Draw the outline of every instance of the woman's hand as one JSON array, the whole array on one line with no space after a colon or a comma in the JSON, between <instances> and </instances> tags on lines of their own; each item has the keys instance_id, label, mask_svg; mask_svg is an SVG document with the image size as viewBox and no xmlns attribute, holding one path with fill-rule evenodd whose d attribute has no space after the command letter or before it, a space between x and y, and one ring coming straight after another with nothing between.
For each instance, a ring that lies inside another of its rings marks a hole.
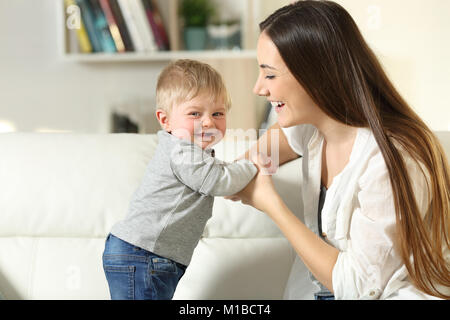
<instances>
[{"instance_id":1,"label":"woman's hand","mask_svg":"<svg viewBox=\"0 0 450 320\"><path fill-rule=\"evenodd\" d=\"M251 159L258 168L258 173L255 177L246 187L236 194L225 198L234 201L242 201L242 203L255 207L257 209L269 214L276 209L280 200L281 199L274 186L271 175L272 173L270 158L260 153Z\"/></svg>"},{"instance_id":2,"label":"woman's hand","mask_svg":"<svg viewBox=\"0 0 450 320\"><path fill-rule=\"evenodd\" d=\"M340 251L321 239L313 232L306 227L301 221L285 204L275 189L270 172L271 163L267 158L260 154L256 157L250 159L257 165L259 172L255 177L245 188L235 195L225 198L237 201L241 200L244 203L252 206L264 212L271 218L284 234L306 266L310 269L313 275L331 291L333 290L332 279L332 272Z\"/></svg>"}]
</instances>

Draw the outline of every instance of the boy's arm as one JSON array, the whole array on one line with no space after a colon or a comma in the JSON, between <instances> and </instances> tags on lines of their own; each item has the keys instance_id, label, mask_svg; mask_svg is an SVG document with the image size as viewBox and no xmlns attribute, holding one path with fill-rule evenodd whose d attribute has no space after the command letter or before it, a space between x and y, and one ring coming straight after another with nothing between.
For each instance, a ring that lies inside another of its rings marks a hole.
<instances>
[{"instance_id":1,"label":"boy's arm","mask_svg":"<svg viewBox=\"0 0 450 320\"><path fill-rule=\"evenodd\" d=\"M173 172L181 182L193 190L208 196L227 196L235 194L244 188L253 178L257 172L256 166L251 162L247 160L241 160L230 163L220 161L208 154L190 146L185 145L178 148L174 149L171 158L171 167Z\"/></svg>"},{"instance_id":2,"label":"boy's arm","mask_svg":"<svg viewBox=\"0 0 450 320\"><path fill-rule=\"evenodd\" d=\"M242 190L254 177L258 171L257 167L249 160L240 160L235 162L229 163L222 162L216 164L211 173L213 174L205 180L203 191L207 194L213 196L230 196L235 194Z\"/></svg>"}]
</instances>

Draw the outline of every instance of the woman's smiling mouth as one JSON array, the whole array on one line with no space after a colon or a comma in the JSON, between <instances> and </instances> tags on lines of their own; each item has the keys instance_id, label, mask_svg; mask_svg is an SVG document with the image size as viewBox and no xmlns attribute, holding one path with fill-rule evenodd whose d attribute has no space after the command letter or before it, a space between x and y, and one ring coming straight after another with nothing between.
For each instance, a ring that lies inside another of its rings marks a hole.
<instances>
[{"instance_id":1,"label":"woman's smiling mouth","mask_svg":"<svg viewBox=\"0 0 450 320\"><path fill-rule=\"evenodd\" d=\"M275 108L275 110L277 113L280 112L285 105L283 102L279 101L271 101L271 105Z\"/></svg>"}]
</instances>

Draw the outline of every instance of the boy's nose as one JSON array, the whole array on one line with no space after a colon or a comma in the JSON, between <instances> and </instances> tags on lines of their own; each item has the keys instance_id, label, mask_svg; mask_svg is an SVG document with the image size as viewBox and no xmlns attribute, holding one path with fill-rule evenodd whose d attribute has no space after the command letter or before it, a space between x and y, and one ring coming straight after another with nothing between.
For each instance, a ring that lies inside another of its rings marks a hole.
<instances>
[{"instance_id":1,"label":"boy's nose","mask_svg":"<svg viewBox=\"0 0 450 320\"><path fill-rule=\"evenodd\" d=\"M213 126L213 120L210 116L206 116L202 118L202 127L209 127Z\"/></svg>"}]
</instances>

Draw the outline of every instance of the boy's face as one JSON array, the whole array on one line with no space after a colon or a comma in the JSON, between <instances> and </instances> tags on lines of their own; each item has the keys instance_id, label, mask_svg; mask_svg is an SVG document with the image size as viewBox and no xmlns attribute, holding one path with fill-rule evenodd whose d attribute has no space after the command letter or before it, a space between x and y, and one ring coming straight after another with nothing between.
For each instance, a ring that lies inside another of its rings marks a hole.
<instances>
[{"instance_id":1,"label":"boy's face","mask_svg":"<svg viewBox=\"0 0 450 320\"><path fill-rule=\"evenodd\" d=\"M217 143L224 137L226 130L226 110L223 101L211 101L210 96L207 92L199 92L201 93L189 101L185 101L173 106L172 110L168 113L159 109L156 112L157 117L163 128L168 132L175 136L195 143L204 149Z\"/></svg>"}]
</instances>

